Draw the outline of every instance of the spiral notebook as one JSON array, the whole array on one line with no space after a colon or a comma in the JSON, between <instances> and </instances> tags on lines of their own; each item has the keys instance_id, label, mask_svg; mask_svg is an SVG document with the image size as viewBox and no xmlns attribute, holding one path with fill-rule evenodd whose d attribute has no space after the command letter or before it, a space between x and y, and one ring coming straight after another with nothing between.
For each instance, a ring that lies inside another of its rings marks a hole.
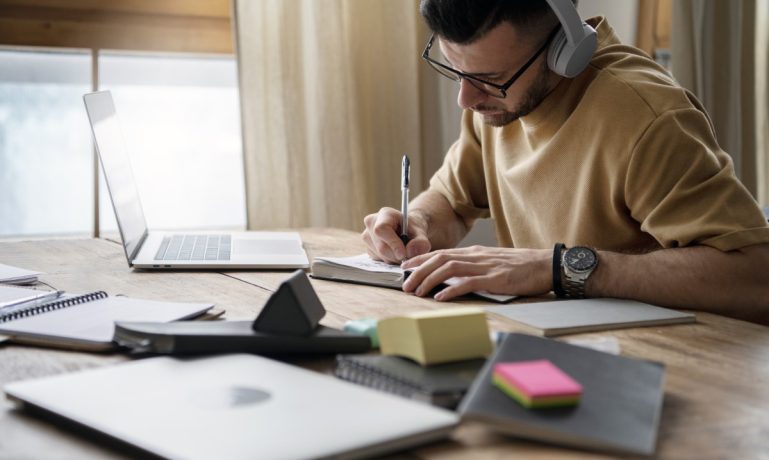
<instances>
[{"instance_id":1,"label":"spiral notebook","mask_svg":"<svg viewBox=\"0 0 769 460\"><path fill-rule=\"evenodd\" d=\"M372 355L337 355L337 365L334 373L338 378L414 400L451 409L455 408L485 363L486 359L475 359L428 366L423 366L410 360L394 356Z\"/></svg>"},{"instance_id":2,"label":"spiral notebook","mask_svg":"<svg viewBox=\"0 0 769 460\"><path fill-rule=\"evenodd\" d=\"M102 291L81 295L65 294L57 299L42 303L34 301L8 308L0 309L0 334L10 336L14 342L95 351L112 349L115 345L113 341L115 321L141 321L164 322L194 317L202 314L212 308L213 304L195 303L183 303L149 300L109 295Z\"/></svg>"}]
</instances>

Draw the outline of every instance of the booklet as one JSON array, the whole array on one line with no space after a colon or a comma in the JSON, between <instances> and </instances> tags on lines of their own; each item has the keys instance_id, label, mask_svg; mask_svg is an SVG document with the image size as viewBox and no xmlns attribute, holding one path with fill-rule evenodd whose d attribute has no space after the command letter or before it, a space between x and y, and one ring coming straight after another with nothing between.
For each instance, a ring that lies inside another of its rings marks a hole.
<instances>
[{"instance_id":1,"label":"booklet","mask_svg":"<svg viewBox=\"0 0 769 460\"><path fill-rule=\"evenodd\" d=\"M140 299L118 296L109 296L104 292L100 291L82 295L64 294L53 300L42 302L33 300L0 308L0 334L10 336L12 341L21 343L96 351L112 349L115 345L113 338L116 321L143 321L166 322L198 316L212 308L213 304L201 303L181 303ZM23 289L30 292L46 292Z\"/></svg>"},{"instance_id":2,"label":"booklet","mask_svg":"<svg viewBox=\"0 0 769 460\"><path fill-rule=\"evenodd\" d=\"M351 257L316 257L312 264L312 276L321 279L349 282L397 289L401 289L403 283L411 270L404 270L399 266L371 259L366 253ZM493 294L485 291L479 291L472 294L494 302L504 303L516 298L518 296ZM452 278L445 281L444 284L451 285L458 283L460 279Z\"/></svg>"}]
</instances>

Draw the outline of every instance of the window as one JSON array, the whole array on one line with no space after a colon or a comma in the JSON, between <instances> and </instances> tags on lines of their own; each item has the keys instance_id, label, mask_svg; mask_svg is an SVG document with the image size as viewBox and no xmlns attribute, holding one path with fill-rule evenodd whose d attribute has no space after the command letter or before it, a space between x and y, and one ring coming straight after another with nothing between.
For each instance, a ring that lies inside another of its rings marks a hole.
<instances>
[{"instance_id":1,"label":"window","mask_svg":"<svg viewBox=\"0 0 769 460\"><path fill-rule=\"evenodd\" d=\"M149 55L101 52L99 56L99 87L112 90L148 221L153 228L176 229L209 228L244 228L246 219L239 109L235 59L228 56L221 57L161 54ZM89 235L93 226L93 157L90 131L81 96L91 91L91 52L16 50L0 50L0 214L0 236L65 235ZM102 231L115 231L116 225L109 197L103 184L100 188L100 224Z\"/></svg>"},{"instance_id":2,"label":"window","mask_svg":"<svg viewBox=\"0 0 769 460\"><path fill-rule=\"evenodd\" d=\"M90 0L42 0L33 2L13 2L5 6L0 31L0 236L75 235L85 236L95 233L95 200L99 198L99 224L106 232L116 228L110 201L103 183L98 194L94 194L94 156L82 95L96 88L112 90L132 160L148 223L154 228L243 228L246 222L238 97L229 0L182 1L94 2Z\"/></svg>"},{"instance_id":3,"label":"window","mask_svg":"<svg viewBox=\"0 0 769 460\"><path fill-rule=\"evenodd\" d=\"M99 58L100 88L112 92L133 167L148 224L154 229L245 228L245 198L238 94L235 59L230 57L174 57L117 53L102 53ZM101 228L105 231L116 229L113 210L103 184L100 208Z\"/></svg>"},{"instance_id":4,"label":"window","mask_svg":"<svg viewBox=\"0 0 769 460\"><path fill-rule=\"evenodd\" d=\"M93 205L92 154L90 136L81 96L90 89L90 54L86 52L45 52L7 49L0 52L0 236L40 235L47 234L89 234L92 225Z\"/></svg>"}]
</instances>

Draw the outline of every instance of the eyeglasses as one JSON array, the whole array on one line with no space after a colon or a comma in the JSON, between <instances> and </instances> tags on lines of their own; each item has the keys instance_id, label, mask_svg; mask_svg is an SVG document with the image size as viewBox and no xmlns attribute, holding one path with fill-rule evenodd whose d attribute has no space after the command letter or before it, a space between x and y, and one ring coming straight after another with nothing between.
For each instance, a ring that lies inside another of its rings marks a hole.
<instances>
[{"instance_id":1,"label":"eyeglasses","mask_svg":"<svg viewBox=\"0 0 769 460\"><path fill-rule=\"evenodd\" d=\"M459 82L464 78L476 88L490 96L498 98L506 98L508 89L519 79L534 62L548 47L551 41L558 31L560 27L556 27L549 35L544 43L537 51L508 81L501 85L486 81L469 74L454 69L430 57L429 54L435 39L435 33L431 36L422 54L422 58L434 69L442 75L454 81Z\"/></svg>"}]
</instances>

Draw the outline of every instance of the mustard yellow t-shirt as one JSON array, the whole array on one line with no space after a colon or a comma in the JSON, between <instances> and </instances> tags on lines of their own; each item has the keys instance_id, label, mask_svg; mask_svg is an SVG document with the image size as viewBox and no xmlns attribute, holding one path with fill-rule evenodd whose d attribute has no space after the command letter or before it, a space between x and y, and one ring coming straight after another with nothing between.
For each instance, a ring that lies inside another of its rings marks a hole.
<instances>
[{"instance_id":1,"label":"mustard yellow t-shirt","mask_svg":"<svg viewBox=\"0 0 769 460\"><path fill-rule=\"evenodd\" d=\"M599 47L588 68L575 79L564 79L532 113L499 129L483 124L481 116L469 111L464 112L460 138L450 149L443 164L430 181L430 189L443 194L458 214L469 219L494 217L498 241L503 247L550 248L557 242L620 251L644 250L700 244L726 251L769 241L769 228L757 203L735 176L731 159L717 144L711 122L698 101L671 78L668 73L635 48L622 46L605 19L591 19L598 32Z\"/></svg>"}]
</instances>

